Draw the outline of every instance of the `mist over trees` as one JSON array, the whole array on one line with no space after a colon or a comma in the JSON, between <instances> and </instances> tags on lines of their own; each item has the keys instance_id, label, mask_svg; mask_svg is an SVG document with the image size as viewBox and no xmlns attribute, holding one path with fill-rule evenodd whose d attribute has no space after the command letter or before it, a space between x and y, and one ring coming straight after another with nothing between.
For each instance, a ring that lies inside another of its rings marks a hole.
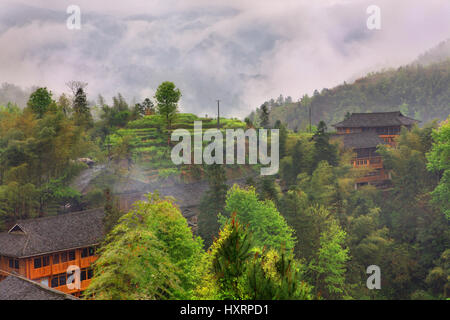
<instances>
[{"instance_id":1,"label":"mist over trees","mask_svg":"<svg viewBox=\"0 0 450 320\"><path fill-rule=\"evenodd\" d=\"M5 231L19 219L48 216L95 207L103 207L105 238L94 266L94 277L84 297L96 299L405 299L449 299L450 225L450 170L450 60L427 66L413 65L372 74L349 84L303 96L298 102L281 95L266 102L243 122L235 119L220 118L222 128L276 128L280 130L280 169L277 175L266 177L255 176L259 166L211 165L183 165L176 167L170 161L170 131L176 128L192 130L194 121L202 120L205 129L217 127L216 119L180 113L178 109L181 93L173 82L162 82L154 96L131 102L120 92L107 101L100 94L95 105L89 102L89 86L86 82L72 81L66 85L71 92L58 96L47 87L33 88L22 107L10 102L21 97L22 91L11 85L2 85L0 96L9 101L0 107L0 230ZM330 124L345 119L352 112L386 111L400 109L405 115L423 120L420 125L401 130L393 146L379 145L377 151L392 179L385 190L369 185L355 188L355 181L368 171L355 169L349 160L355 155L331 138ZM209 187L206 192L197 194L199 205L191 210L198 210L198 229L186 220L175 199L160 197L157 191L147 195L146 201L136 201L128 212L121 211L112 189L117 185L126 187L135 168L141 186L150 175L149 183L186 186L193 182L203 182ZM106 167L107 174L98 176L81 191L72 182L90 167L90 163ZM366 268L376 264L382 271L381 290L368 290ZM229 187L232 173L247 182ZM441 121L427 121L435 117Z\"/></svg>"},{"instance_id":2,"label":"mist over trees","mask_svg":"<svg viewBox=\"0 0 450 320\"><path fill-rule=\"evenodd\" d=\"M266 102L270 110L270 121L272 125L278 120L284 123L292 130L307 130L309 125L309 109L311 109L312 124L315 124L322 120L329 126L342 120L348 112L376 112L400 110L405 115L421 121L425 123L434 119L445 120L450 109L450 60L446 60L430 65L414 64L379 72L371 73L350 84L345 83L330 89L324 88L320 92L316 90L311 97L304 96L298 102L279 104L272 100ZM264 118L261 109L258 109L248 117L253 121Z\"/></svg>"}]
</instances>

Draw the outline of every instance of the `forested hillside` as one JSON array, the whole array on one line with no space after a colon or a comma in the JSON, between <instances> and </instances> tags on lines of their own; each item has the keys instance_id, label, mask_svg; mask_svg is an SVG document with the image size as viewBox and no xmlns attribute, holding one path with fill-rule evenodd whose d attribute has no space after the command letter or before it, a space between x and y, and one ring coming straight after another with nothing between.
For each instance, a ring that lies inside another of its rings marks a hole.
<instances>
[{"instance_id":1,"label":"forested hillside","mask_svg":"<svg viewBox=\"0 0 450 320\"><path fill-rule=\"evenodd\" d=\"M25 107L27 103L30 94L31 94L32 90L28 89L24 89L16 85L9 83L1 83L0 90L0 105L5 106L9 104L15 104L21 108Z\"/></svg>"},{"instance_id":2,"label":"forested hillside","mask_svg":"<svg viewBox=\"0 0 450 320\"><path fill-rule=\"evenodd\" d=\"M297 130L307 129L309 125L309 108L311 108L312 125L316 124L323 119L329 126L342 120L348 112L376 112L400 110L403 114L420 120L424 123L433 119L445 119L450 111L450 59L433 65L423 66L419 64L405 66L394 69L369 74L351 84L346 83L330 89L325 88L320 91L315 91L312 97L305 96L297 102L283 104L266 102L270 110L270 121L273 125L277 120L287 124L290 129ZM253 120L256 114L260 114L260 108L256 113L252 113L249 118Z\"/></svg>"},{"instance_id":3,"label":"forested hillside","mask_svg":"<svg viewBox=\"0 0 450 320\"><path fill-rule=\"evenodd\" d=\"M450 55L450 39L447 39L447 40L440 43L436 46L430 49L424 53L419 56L413 63L413 64L417 64L424 65L424 66L445 61L445 60L449 59Z\"/></svg>"},{"instance_id":4,"label":"forested hillside","mask_svg":"<svg viewBox=\"0 0 450 320\"><path fill-rule=\"evenodd\" d=\"M276 176L256 176L245 174L260 165L176 165L169 159L173 144L169 133L178 127L192 132L194 120L202 120L204 129L217 126L216 120L178 112L179 91L172 82L163 82L156 91L155 103L149 98L130 107L119 93L110 105L99 99L100 117L95 119L88 104L85 83L74 82L73 96L62 95L56 99L48 88L38 88L30 96L23 110L11 104L0 107L0 230L7 230L19 219L60 214L95 207L105 207L104 225L107 241L100 246L99 259L94 265L94 276L85 296L110 299L448 299L449 287L449 219L449 121L434 122L400 132L396 148L380 146L378 151L392 177L390 189L384 190L369 186L355 189L355 179L367 173L366 169L356 169L349 163L352 154L331 139L323 122L312 132L293 132L279 121L274 126L279 129L280 167ZM122 211L115 201L114 185L131 177L147 183L162 186L162 181L170 177L187 184L194 180L207 179L209 190L198 193L198 229L192 230L174 199L159 197L157 191L147 197L147 202L137 201L128 213ZM263 106L260 124L220 118L221 128L269 128L269 108ZM73 187L72 182L95 167L104 167L107 174L93 178L85 192ZM381 290L371 291L366 286L366 267L377 264L382 270ZM248 181L229 188L230 174L233 170ZM320 108L330 93L322 93L312 98L311 105ZM369 84L368 78L353 85L335 89L336 94ZM409 70L392 72L393 78Z\"/></svg>"},{"instance_id":5,"label":"forested hillside","mask_svg":"<svg viewBox=\"0 0 450 320\"><path fill-rule=\"evenodd\" d=\"M202 196L198 235L191 236L186 222L171 200L149 194L147 202L137 202L132 210L111 231L101 252L87 296L108 299L301 299L447 299L449 292L449 223L448 217L449 127L448 122L427 124L424 128L414 127L411 131L403 130L397 140L398 148L378 147L386 166L392 173L392 187L385 191L371 186L354 189L354 181L367 169L354 169L349 163L350 154L330 140L322 124L314 134L285 132L282 126L280 171L278 177L265 177L248 180L245 186L225 187L225 165L212 165L207 170L212 188ZM381 267L381 290L369 290L366 286L366 267L373 265ZM157 281L152 281L145 273L151 273ZM122 285L131 280L132 286ZM444 176L438 184L439 175Z\"/></svg>"},{"instance_id":6,"label":"forested hillside","mask_svg":"<svg viewBox=\"0 0 450 320\"><path fill-rule=\"evenodd\" d=\"M135 182L144 184L185 183L204 178L203 168L174 165L170 157L170 151L173 144L169 141L170 133L164 113L148 98L133 106L128 104L120 93L114 97L110 105L100 96L97 106L89 107L86 91L87 84L80 82L72 82L75 88L73 96L64 94L56 98L48 88L38 88L28 96L25 108L20 108L10 100L4 106L0 104L0 231L4 231L17 220L103 206L106 190L120 192L125 190L114 190ZM170 130L181 128L193 132L194 121L202 121L203 130L216 127L218 120L211 118L202 118L193 114L179 113L175 108L170 114ZM220 118L222 130L229 128L245 128L245 123L236 119ZM22 92L16 87L4 84L3 89L10 94L16 89L18 98ZM94 107L99 112L97 120L92 114Z\"/></svg>"}]
</instances>

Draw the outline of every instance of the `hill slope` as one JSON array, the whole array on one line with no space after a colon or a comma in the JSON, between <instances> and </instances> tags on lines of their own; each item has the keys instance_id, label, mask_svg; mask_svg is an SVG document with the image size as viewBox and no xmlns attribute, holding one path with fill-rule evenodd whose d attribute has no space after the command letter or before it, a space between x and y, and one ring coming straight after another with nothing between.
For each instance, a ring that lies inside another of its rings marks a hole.
<instances>
[{"instance_id":1,"label":"hill slope","mask_svg":"<svg viewBox=\"0 0 450 320\"><path fill-rule=\"evenodd\" d=\"M132 178L147 183L158 178L163 178L169 176L176 176L180 174L180 167L172 163L170 156L171 149L167 147L167 142L168 136L164 123L159 115L149 115L140 119L129 122L125 128L119 129L108 137L108 142L113 150L127 138L134 165L133 166ZM187 129L192 135L194 130L194 121L202 121L202 127L203 131L210 128L215 128L217 123L215 118L204 118L188 113L179 113L172 125L172 129ZM229 129L245 128L245 123L236 119L219 118L222 130Z\"/></svg>"},{"instance_id":2,"label":"hill slope","mask_svg":"<svg viewBox=\"0 0 450 320\"><path fill-rule=\"evenodd\" d=\"M351 84L343 84L331 89L323 89L320 93L316 91L311 100L312 118L312 123L316 124L322 119L329 125L341 121L347 112L376 112L400 110L406 115L425 122L436 118L444 119L450 114L450 59L442 62L426 66L415 64L380 72L370 74L357 80ZM271 107L271 123L280 120L287 124L290 129L306 129L309 123L307 106L299 102L287 104L279 107Z\"/></svg>"},{"instance_id":3,"label":"hill slope","mask_svg":"<svg viewBox=\"0 0 450 320\"><path fill-rule=\"evenodd\" d=\"M425 66L430 64L442 62L450 58L450 39L447 39L447 40L440 43L436 46L427 51L423 54L418 57L413 63L414 64L420 64Z\"/></svg>"}]
</instances>

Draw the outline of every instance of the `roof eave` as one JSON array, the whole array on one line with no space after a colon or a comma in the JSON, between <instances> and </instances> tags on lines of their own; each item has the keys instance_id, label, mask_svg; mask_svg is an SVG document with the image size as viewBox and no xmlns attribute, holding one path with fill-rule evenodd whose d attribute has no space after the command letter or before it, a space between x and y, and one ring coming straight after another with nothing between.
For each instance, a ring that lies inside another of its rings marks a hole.
<instances>
[{"instance_id":1,"label":"roof eave","mask_svg":"<svg viewBox=\"0 0 450 320\"><path fill-rule=\"evenodd\" d=\"M22 259L35 257L45 255L52 254L56 253L70 250L74 250L91 246L95 246L100 245L100 242L95 242L95 243L83 245L81 246L66 248L55 250L56 251L41 252L29 255L16 255L4 254L0 252L0 256Z\"/></svg>"}]
</instances>

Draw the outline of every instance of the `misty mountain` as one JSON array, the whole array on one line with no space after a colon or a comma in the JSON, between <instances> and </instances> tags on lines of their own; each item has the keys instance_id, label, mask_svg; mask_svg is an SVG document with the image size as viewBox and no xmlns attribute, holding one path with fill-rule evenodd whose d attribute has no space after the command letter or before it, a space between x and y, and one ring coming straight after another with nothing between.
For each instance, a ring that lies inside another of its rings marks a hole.
<instances>
[{"instance_id":1,"label":"misty mountain","mask_svg":"<svg viewBox=\"0 0 450 320\"><path fill-rule=\"evenodd\" d=\"M424 66L430 65L430 64L442 62L448 59L450 59L450 39L447 39L436 46L427 51L418 57L413 63L414 64L420 64Z\"/></svg>"},{"instance_id":2,"label":"misty mountain","mask_svg":"<svg viewBox=\"0 0 450 320\"><path fill-rule=\"evenodd\" d=\"M10 83L6 83L1 84L0 89L0 106L6 106L8 103L15 104L21 108L24 108L26 105L30 95L33 90L32 88L24 89L16 85Z\"/></svg>"},{"instance_id":3,"label":"misty mountain","mask_svg":"<svg viewBox=\"0 0 450 320\"><path fill-rule=\"evenodd\" d=\"M434 119L446 119L450 112L450 53L450 41L446 41L422 55L412 64L395 69L391 69L369 74L350 84L345 83L330 89L324 88L320 92L316 90L310 101L312 124L314 125L323 119L329 126L342 120L348 112L379 112L400 110L406 115L414 118L424 123ZM297 102L280 104L278 98L275 103L266 102L271 107L270 120L273 125L279 119L291 129L307 129L309 125L309 108L307 103ZM259 111L251 113L250 118L254 118ZM435 60L441 62L431 63Z\"/></svg>"}]
</instances>

